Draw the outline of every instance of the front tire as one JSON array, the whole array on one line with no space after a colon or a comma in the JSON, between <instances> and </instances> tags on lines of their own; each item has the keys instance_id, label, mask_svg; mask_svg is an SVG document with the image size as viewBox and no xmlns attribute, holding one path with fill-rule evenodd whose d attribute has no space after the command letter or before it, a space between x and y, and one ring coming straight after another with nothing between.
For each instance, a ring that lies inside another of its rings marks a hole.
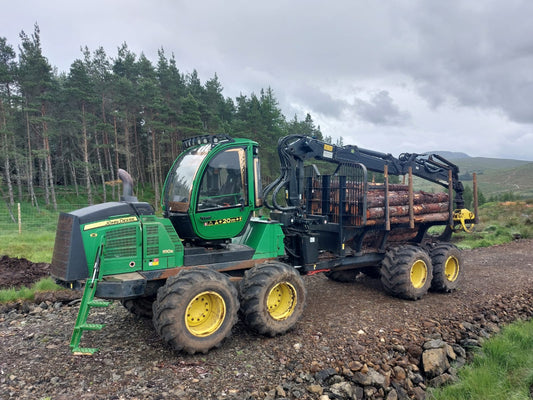
<instances>
[{"instance_id":1,"label":"front tire","mask_svg":"<svg viewBox=\"0 0 533 400\"><path fill-rule=\"evenodd\" d=\"M462 279L462 272L463 260L461 252L455 245L449 244L439 244L430 250L430 254L433 266L433 278L431 288L436 291L443 292L450 292L454 290L459 286Z\"/></svg>"},{"instance_id":2,"label":"front tire","mask_svg":"<svg viewBox=\"0 0 533 400\"><path fill-rule=\"evenodd\" d=\"M247 271L240 284L241 313L245 324L262 335L273 336L284 333L293 327L301 317L305 306L306 290L302 278L295 269L285 264L277 262L270 262L255 267Z\"/></svg>"},{"instance_id":3,"label":"front tire","mask_svg":"<svg viewBox=\"0 0 533 400\"><path fill-rule=\"evenodd\" d=\"M428 253L419 247L411 245L406 245L389 250L386 254L382 262L381 271L381 282L386 292L396 297L412 300L417 300L427 293L432 281L432 264Z\"/></svg>"},{"instance_id":4,"label":"front tire","mask_svg":"<svg viewBox=\"0 0 533 400\"><path fill-rule=\"evenodd\" d=\"M153 306L153 320L155 328L161 338L177 352L183 351L192 354L197 352L206 353L212 348L220 346L223 340L230 336L232 328L237 320L237 314L239 307L238 294L236 288L225 275L208 269L191 269L182 271L177 275L169 278L164 286L159 289L156 301Z\"/></svg>"}]
</instances>

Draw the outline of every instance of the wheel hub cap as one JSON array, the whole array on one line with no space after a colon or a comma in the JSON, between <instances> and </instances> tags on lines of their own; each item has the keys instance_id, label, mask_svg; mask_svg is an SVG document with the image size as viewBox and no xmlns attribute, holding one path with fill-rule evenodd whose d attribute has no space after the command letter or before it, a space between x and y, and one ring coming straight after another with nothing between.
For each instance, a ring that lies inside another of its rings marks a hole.
<instances>
[{"instance_id":1,"label":"wheel hub cap","mask_svg":"<svg viewBox=\"0 0 533 400\"><path fill-rule=\"evenodd\" d=\"M199 337L205 337L211 335L220 328L225 318L226 308L224 300L218 293L211 291L207 291L199 294L188 304L185 319L185 323L188 330L192 335Z\"/></svg>"},{"instance_id":2,"label":"wheel hub cap","mask_svg":"<svg viewBox=\"0 0 533 400\"><path fill-rule=\"evenodd\" d=\"M297 303L297 296L296 291L293 285L287 282L283 282L274 286L270 291L268 295L267 302L268 311L272 318L276 320L283 320L289 317L293 312Z\"/></svg>"},{"instance_id":3,"label":"wheel hub cap","mask_svg":"<svg viewBox=\"0 0 533 400\"><path fill-rule=\"evenodd\" d=\"M459 272L459 263L456 257L450 256L446 261L444 271L447 280L451 282L453 282L458 278Z\"/></svg>"},{"instance_id":4,"label":"wheel hub cap","mask_svg":"<svg viewBox=\"0 0 533 400\"><path fill-rule=\"evenodd\" d=\"M426 281L427 277L427 266L425 262L421 260L418 260L412 265L410 275L411 283L414 287L418 289L423 287Z\"/></svg>"}]
</instances>

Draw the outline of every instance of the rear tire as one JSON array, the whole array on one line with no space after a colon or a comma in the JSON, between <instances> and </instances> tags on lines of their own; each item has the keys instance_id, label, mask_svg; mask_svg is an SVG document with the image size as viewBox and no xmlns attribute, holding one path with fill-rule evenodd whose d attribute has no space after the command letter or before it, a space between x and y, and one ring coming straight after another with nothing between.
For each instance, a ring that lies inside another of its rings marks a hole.
<instances>
[{"instance_id":1,"label":"rear tire","mask_svg":"<svg viewBox=\"0 0 533 400\"><path fill-rule=\"evenodd\" d=\"M280 262L268 262L255 267L246 272L240 284L240 297L242 318L245 324L262 335L273 336L284 333L293 327L301 317L305 308L306 290L302 278L294 268Z\"/></svg>"},{"instance_id":2,"label":"rear tire","mask_svg":"<svg viewBox=\"0 0 533 400\"><path fill-rule=\"evenodd\" d=\"M220 346L223 340L230 336L232 328L236 322L239 307L238 294L236 288L225 275L208 269L192 269L181 271L178 275L169 278L164 286L159 289L156 301L153 306L153 320L155 328L161 338L177 352L182 351L192 354L199 352L206 353L212 348Z\"/></svg>"},{"instance_id":3,"label":"rear tire","mask_svg":"<svg viewBox=\"0 0 533 400\"><path fill-rule=\"evenodd\" d=\"M450 292L454 290L459 286L462 279L462 275L463 261L461 252L455 245L449 244L439 244L430 250L430 254L433 266L433 278L431 288L436 291L443 292Z\"/></svg>"},{"instance_id":4,"label":"rear tire","mask_svg":"<svg viewBox=\"0 0 533 400\"><path fill-rule=\"evenodd\" d=\"M417 300L427 293L432 281L432 264L428 253L419 247L411 245L406 245L389 250L386 254L382 262L381 271L381 281L385 291L393 296L411 300Z\"/></svg>"}]
</instances>

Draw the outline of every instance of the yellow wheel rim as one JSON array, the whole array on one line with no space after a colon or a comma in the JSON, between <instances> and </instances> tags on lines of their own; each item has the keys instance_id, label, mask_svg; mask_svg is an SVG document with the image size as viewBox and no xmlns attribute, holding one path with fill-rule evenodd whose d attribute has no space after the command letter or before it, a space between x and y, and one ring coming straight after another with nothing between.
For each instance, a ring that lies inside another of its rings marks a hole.
<instances>
[{"instance_id":1,"label":"yellow wheel rim","mask_svg":"<svg viewBox=\"0 0 533 400\"><path fill-rule=\"evenodd\" d=\"M411 283L413 287L418 289L423 287L426 281L427 277L427 266L425 262L421 260L417 260L411 267L410 275Z\"/></svg>"},{"instance_id":2,"label":"yellow wheel rim","mask_svg":"<svg viewBox=\"0 0 533 400\"><path fill-rule=\"evenodd\" d=\"M444 270L444 271L446 278L448 281L453 282L458 278L459 274L459 262L457 258L453 256L449 256L445 263Z\"/></svg>"},{"instance_id":3,"label":"yellow wheel rim","mask_svg":"<svg viewBox=\"0 0 533 400\"><path fill-rule=\"evenodd\" d=\"M297 294L294 286L287 282L282 282L273 287L268 294L267 301L268 312L273 319L278 320L283 320L289 317L293 312L297 303Z\"/></svg>"},{"instance_id":4,"label":"yellow wheel rim","mask_svg":"<svg viewBox=\"0 0 533 400\"><path fill-rule=\"evenodd\" d=\"M218 293L211 291L206 291L197 295L187 306L185 318L185 323L188 330L191 334L197 337L205 337L210 335L217 331L224 321L226 312L226 306L223 298Z\"/></svg>"}]
</instances>

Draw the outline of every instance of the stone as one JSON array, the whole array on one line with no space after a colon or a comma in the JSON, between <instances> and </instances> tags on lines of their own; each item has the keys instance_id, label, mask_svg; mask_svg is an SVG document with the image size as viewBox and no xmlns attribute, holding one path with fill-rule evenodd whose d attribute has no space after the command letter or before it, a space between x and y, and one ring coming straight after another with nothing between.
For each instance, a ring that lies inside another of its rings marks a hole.
<instances>
[{"instance_id":1,"label":"stone","mask_svg":"<svg viewBox=\"0 0 533 400\"><path fill-rule=\"evenodd\" d=\"M355 372L356 371L360 371L363 366L363 364L361 362L357 361L351 361L348 365L348 366L351 370Z\"/></svg>"},{"instance_id":2,"label":"stone","mask_svg":"<svg viewBox=\"0 0 533 400\"><path fill-rule=\"evenodd\" d=\"M398 400L398 394L396 390L394 389L392 389L387 395L386 400Z\"/></svg>"},{"instance_id":3,"label":"stone","mask_svg":"<svg viewBox=\"0 0 533 400\"><path fill-rule=\"evenodd\" d=\"M453 349L453 347L447 344L446 344L445 348L446 348L447 357L452 360L456 360L456 354Z\"/></svg>"},{"instance_id":4,"label":"stone","mask_svg":"<svg viewBox=\"0 0 533 400\"><path fill-rule=\"evenodd\" d=\"M396 380L401 381L405 380L406 376L406 372L405 371L402 367L398 366L395 366L393 369L394 375L396 379Z\"/></svg>"},{"instance_id":5,"label":"stone","mask_svg":"<svg viewBox=\"0 0 533 400\"><path fill-rule=\"evenodd\" d=\"M315 375L315 379L319 381L323 381L336 374L336 370L332 368L327 368L316 373Z\"/></svg>"},{"instance_id":6,"label":"stone","mask_svg":"<svg viewBox=\"0 0 533 400\"><path fill-rule=\"evenodd\" d=\"M438 376L434 378L429 381L429 385L433 387L439 387L453 383L458 380L451 375L447 373L443 374Z\"/></svg>"},{"instance_id":7,"label":"stone","mask_svg":"<svg viewBox=\"0 0 533 400\"><path fill-rule=\"evenodd\" d=\"M435 349L430 349L423 352L422 357L422 363L423 369L427 376L431 378L442 374L448 369L450 365L447 358L446 349L442 348Z\"/></svg>"},{"instance_id":8,"label":"stone","mask_svg":"<svg viewBox=\"0 0 533 400\"><path fill-rule=\"evenodd\" d=\"M435 349L444 348L446 345L447 344L443 341L439 339L433 339L435 340L431 340L424 343L423 348L425 350L431 349Z\"/></svg>"},{"instance_id":9,"label":"stone","mask_svg":"<svg viewBox=\"0 0 533 400\"><path fill-rule=\"evenodd\" d=\"M307 387L307 389L310 393L315 394L322 395L323 393L323 387L317 384L312 384Z\"/></svg>"},{"instance_id":10,"label":"stone","mask_svg":"<svg viewBox=\"0 0 533 400\"><path fill-rule=\"evenodd\" d=\"M386 377L373 369L369 369L368 373L367 374L369 377L372 385L379 388L384 388L386 385Z\"/></svg>"},{"instance_id":11,"label":"stone","mask_svg":"<svg viewBox=\"0 0 533 400\"><path fill-rule=\"evenodd\" d=\"M355 391L355 388L349 382L343 381L345 382L340 382L330 386L329 390L330 390L332 394L341 398L345 398L352 399L354 395Z\"/></svg>"}]
</instances>

